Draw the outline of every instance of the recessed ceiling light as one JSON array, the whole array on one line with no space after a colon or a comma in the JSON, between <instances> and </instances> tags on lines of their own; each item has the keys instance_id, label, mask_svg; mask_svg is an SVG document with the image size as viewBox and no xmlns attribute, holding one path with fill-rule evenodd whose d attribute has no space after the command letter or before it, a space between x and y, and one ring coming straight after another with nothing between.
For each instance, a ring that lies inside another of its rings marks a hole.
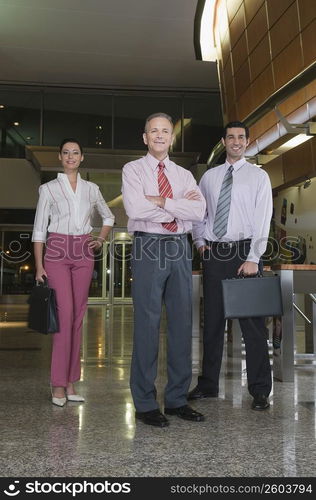
<instances>
[{"instance_id":1,"label":"recessed ceiling light","mask_svg":"<svg viewBox=\"0 0 316 500\"><path fill-rule=\"evenodd\" d=\"M2 104L0 104L0 109L4 109L6 107Z\"/></svg>"},{"instance_id":2,"label":"recessed ceiling light","mask_svg":"<svg viewBox=\"0 0 316 500\"><path fill-rule=\"evenodd\" d=\"M14 127L15 126L19 126L20 124L20 123L16 121L17 122L13 122Z\"/></svg>"}]
</instances>

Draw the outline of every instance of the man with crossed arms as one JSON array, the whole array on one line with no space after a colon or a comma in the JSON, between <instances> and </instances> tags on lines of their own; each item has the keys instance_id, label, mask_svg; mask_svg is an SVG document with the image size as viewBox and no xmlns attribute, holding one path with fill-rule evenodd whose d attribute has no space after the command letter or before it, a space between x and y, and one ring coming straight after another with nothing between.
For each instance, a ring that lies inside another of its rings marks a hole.
<instances>
[{"instance_id":1,"label":"man with crossed arms","mask_svg":"<svg viewBox=\"0 0 316 500\"><path fill-rule=\"evenodd\" d=\"M128 217L128 231L134 235L132 254L132 293L134 308L134 334L130 381L130 385L136 412L136 418L147 424L159 427L170 425L165 414L196 422L204 420L203 415L187 405L187 397L192 375L191 349L192 345L192 277L191 248L186 235L191 231L192 225L191 221L202 221L205 211L205 201L191 173L170 160L168 152L174 138L172 118L164 113L155 113L147 118L143 135L144 142L148 148L147 156L126 164L123 168L122 190L124 206ZM159 345L159 330L163 302L165 303L167 318L167 384L164 391L164 414L160 411L155 384Z\"/></svg>"}]
</instances>

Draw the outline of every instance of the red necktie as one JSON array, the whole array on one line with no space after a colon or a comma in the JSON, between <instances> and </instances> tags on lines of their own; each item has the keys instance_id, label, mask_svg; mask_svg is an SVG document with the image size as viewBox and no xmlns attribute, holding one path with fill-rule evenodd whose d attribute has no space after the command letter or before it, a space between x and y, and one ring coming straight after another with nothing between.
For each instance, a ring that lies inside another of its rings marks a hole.
<instances>
[{"instance_id":1,"label":"red necktie","mask_svg":"<svg viewBox=\"0 0 316 500\"><path fill-rule=\"evenodd\" d=\"M164 170L165 166L163 162L159 162L158 167L159 168L158 173L158 179L159 195L165 198L173 198L173 194L171 186L164 172ZM164 228L172 232L176 232L178 228L177 224L175 220L171 222L165 223L161 223Z\"/></svg>"}]
</instances>

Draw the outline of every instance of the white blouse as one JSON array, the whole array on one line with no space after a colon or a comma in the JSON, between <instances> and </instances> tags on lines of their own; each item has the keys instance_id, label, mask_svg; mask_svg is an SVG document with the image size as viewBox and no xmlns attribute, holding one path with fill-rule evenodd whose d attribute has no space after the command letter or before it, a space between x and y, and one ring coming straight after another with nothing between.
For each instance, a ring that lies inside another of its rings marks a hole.
<instances>
[{"instance_id":1,"label":"white blouse","mask_svg":"<svg viewBox=\"0 0 316 500\"><path fill-rule=\"evenodd\" d=\"M103 225L113 226L114 222L114 216L105 201L98 186L94 183L82 179L78 172L76 191L74 192L71 186L67 175L59 172L57 178L40 186L39 191L39 196L34 223L32 238L32 242L46 242L47 232L52 232L70 235L79 235L88 234L92 231L91 220L94 211L97 210L103 221Z\"/></svg>"}]
</instances>

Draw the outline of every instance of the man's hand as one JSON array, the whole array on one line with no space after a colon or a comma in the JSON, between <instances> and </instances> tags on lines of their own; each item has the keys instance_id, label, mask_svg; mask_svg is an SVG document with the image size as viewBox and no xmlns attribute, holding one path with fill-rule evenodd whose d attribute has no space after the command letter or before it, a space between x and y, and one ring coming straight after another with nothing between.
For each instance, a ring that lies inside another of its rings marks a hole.
<instances>
[{"instance_id":1,"label":"man's hand","mask_svg":"<svg viewBox=\"0 0 316 500\"><path fill-rule=\"evenodd\" d=\"M197 191L193 190L185 194L184 197L185 198L189 200L201 200L201 196L200 195Z\"/></svg>"},{"instance_id":2,"label":"man's hand","mask_svg":"<svg viewBox=\"0 0 316 500\"><path fill-rule=\"evenodd\" d=\"M155 205L161 208L164 208L165 204L165 198L164 198L160 196L153 196L145 195L145 198L149 201L153 203Z\"/></svg>"},{"instance_id":3,"label":"man's hand","mask_svg":"<svg viewBox=\"0 0 316 500\"><path fill-rule=\"evenodd\" d=\"M204 245L200 246L198 249L198 251L200 255L201 257L205 251L206 250L210 250L210 246Z\"/></svg>"},{"instance_id":4,"label":"man's hand","mask_svg":"<svg viewBox=\"0 0 316 500\"><path fill-rule=\"evenodd\" d=\"M241 273L245 276L247 276L256 275L258 272L258 264L254 262L248 261L246 261L240 266L237 272L238 275L242 274Z\"/></svg>"}]
</instances>

